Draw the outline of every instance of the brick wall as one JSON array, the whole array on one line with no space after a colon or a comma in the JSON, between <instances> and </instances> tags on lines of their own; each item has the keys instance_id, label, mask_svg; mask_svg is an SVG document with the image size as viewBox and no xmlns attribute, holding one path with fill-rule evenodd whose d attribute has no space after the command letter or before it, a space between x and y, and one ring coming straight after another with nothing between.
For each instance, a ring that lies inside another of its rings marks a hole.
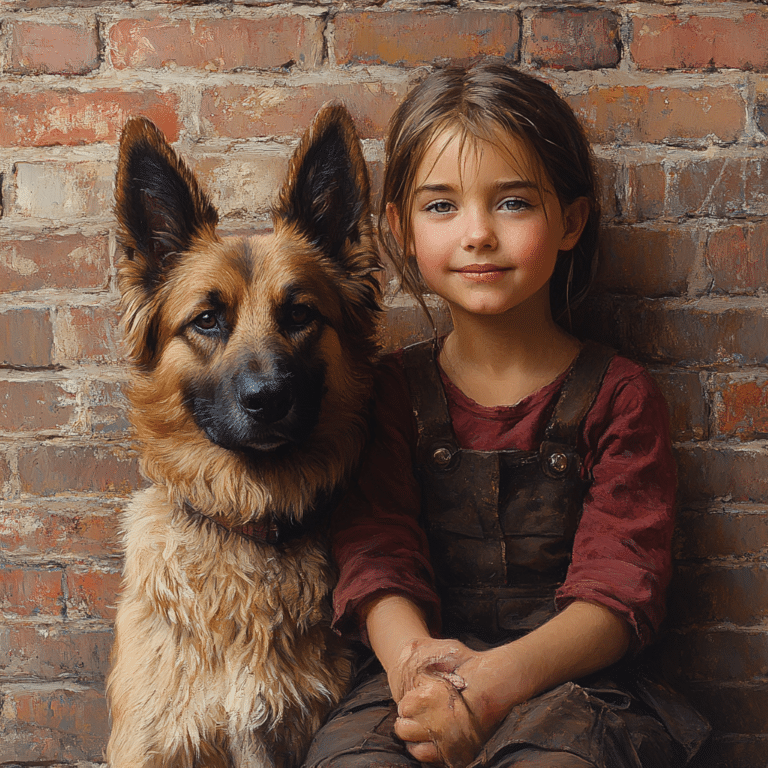
<instances>
[{"instance_id":1,"label":"brick wall","mask_svg":"<svg viewBox=\"0 0 768 768\"><path fill-rule=\"evenodd\" d=\"M768 282L768 8L757 2L498 2L348 3L239 0L192 5L86 0L7 0L0 4L0 597L6 618L0 629L0 763L100 762L108 727L103 692L120 564L116 522L127 493L141 483L124 411L125 378L116 313L114 224L111 203L117 136L127 115L142 113L154 119L187 156L211 192L230 231L264 227L269 196L282 177L292 145L319 105L332 97L346 101L357 121L375 177L379 178L385 120L411 84L435 63L487 54L504 57L550 81L582 117L594 142L604 178L606 229L598 286L581 318L582 327L651 367L671 403L680 472L681 510L665 662L711 719L717 733L700 766L750 768L768 763L768 371L768 314L764 289ZM389 345L420 336L426 327L409 301L392 294L385 336Z\"/></svg>"}]
</instances>

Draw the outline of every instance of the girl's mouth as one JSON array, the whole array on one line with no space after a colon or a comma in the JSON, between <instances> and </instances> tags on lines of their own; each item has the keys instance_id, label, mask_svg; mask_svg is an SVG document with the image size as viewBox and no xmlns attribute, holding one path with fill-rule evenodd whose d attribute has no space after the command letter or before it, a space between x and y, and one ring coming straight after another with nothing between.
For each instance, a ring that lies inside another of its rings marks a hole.
<instances>
[{"instance_id":1,"label":"girl's mouth","mask_svg":"<svg viewBox=\"0 0 768 768\"><path fill-rule=\"evenodd\" d=\"M490 282L502 277L510 269L487 263L482 263L478 264L471 264L456 270L460 274L467 279L482 282Z\"/></svg>"}]
</instances>

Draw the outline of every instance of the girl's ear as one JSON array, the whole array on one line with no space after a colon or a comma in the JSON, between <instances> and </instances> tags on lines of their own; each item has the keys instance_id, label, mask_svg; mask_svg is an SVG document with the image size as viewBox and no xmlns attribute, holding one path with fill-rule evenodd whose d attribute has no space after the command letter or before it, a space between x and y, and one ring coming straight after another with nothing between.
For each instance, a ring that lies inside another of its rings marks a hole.
<instances>
[{"instance_id":1,"label":"girl's ear","mask_svg":"<svg viewBox=\"0 0 768 768\"><path fill-rule=\"evenodd\" d=\"M563 251L568 251L574 248L578 242L585 227L590 213L591 206L587 197L579 197L566 207L563 212L563 223L564 227L563 238L559 249Z\"/></svg>"},{"instance_id":2,"label":"girl's ear","mask_svg":"<svg viewBox=\"0 0 768 768\"><path fill-rule=\"evenodd\" d=\"M394 203L388 203L386 207L386 216L390 230L401 249L403 248L403 242L402 230L400 220L400 215L398 210Z\"/></svg>"}]
</instances>

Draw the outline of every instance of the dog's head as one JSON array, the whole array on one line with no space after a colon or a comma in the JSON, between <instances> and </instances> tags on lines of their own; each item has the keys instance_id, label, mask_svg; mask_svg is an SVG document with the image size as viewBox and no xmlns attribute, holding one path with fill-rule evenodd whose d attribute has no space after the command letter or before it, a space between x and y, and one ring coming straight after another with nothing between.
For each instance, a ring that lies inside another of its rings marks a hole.
<instances>
[{"instance_id":1,"label":"dog's head","mask_svg":"<svg viewBox=\"0 0 768 768\"><path fill-rule=\"evenodd\" d=\"M291 158L287 181L277 196L273 212L274 232L268 235L222 238L216 232L218 214L192 173L150 121L139 118L127 122L121 139L116 187L116 209L124 255L118 267L126 341L136 374L131 396L134 420L143 449L146 469L151 478L170 485L200 508L202 499L221 507L223 492L238 507L249 482L251 512L294 494L285 490L292 482L305 489L289 503L293 514L338 483L356 461L364 431L362 411L370 393L379 297L378 264L371 235L369 181L361 147L348 112L338 104L322 108Z\"/></svg>"}]
</instances>

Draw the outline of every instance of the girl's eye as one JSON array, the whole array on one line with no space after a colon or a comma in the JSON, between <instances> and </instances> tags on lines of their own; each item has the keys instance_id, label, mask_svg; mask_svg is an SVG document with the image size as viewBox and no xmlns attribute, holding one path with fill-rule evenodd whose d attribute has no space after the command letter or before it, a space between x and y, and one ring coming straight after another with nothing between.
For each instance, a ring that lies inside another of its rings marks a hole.
<instances>
[{"instance_id":1,"label":"girl's eye","mask_svg":"<svg viewBox=\"0 0 768 768\"><path fill-rule=\"evenodd\" d=\"M520 211L530 207L530 205L527 201L517 198L506 198L499 206L502 210L509 211Z\"/></svg>"},{"instance_id":2,"label":"girl's eye","mask_svg":"<svg viewBox=\"0 0 768 768\"><path fill-rule=\"evenodd\" d=\"M207 310L193 319L192 323L198 330L209 331L218 327L218 321L217 314L212 310Z\"/></svg>"},{"instance_id":3,"label":"girl's eye","mask_svg":"<svg viewBox=\"0 0 768 768\"><path fill-rule=\"evenodd\" d=\"M448 201L443 200L439 200L431 203L426 206L427 211L441 214L451 212L453 209L453 205Z\"/></svg>"}]
</instances>

